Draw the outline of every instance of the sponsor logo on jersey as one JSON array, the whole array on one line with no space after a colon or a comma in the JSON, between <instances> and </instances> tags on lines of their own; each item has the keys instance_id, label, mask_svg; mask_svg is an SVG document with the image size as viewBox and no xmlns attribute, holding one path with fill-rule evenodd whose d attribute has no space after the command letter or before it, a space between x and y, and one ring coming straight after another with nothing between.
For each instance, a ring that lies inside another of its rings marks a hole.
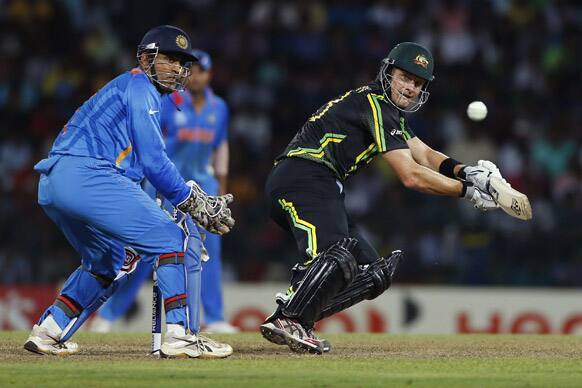
<instances>
[{"instance_id":1,"label":"sponsor logo on jersey","mask_svg":"<svg viewBox=\"0 0 582 388\"><path fill-rule=\"evenodd\" d=\"M402 136L402 130L396 129L393 128L390 132L390 135L395 136L395 135L399 135Z\"/></svg>"},{"instance_id":2,"label":"sponsor logo on jersey","mask_svg":"<svg viewBox=\"0 0 582 388\"><path fill-rule=\"evenodd\" d=\"M205 128L196 127L192 128L183 127L178 129L177 136L177 140L184 142L197 142L209 144L214 140L215 134L213 131Z\"/></svg>"}]
</instances>

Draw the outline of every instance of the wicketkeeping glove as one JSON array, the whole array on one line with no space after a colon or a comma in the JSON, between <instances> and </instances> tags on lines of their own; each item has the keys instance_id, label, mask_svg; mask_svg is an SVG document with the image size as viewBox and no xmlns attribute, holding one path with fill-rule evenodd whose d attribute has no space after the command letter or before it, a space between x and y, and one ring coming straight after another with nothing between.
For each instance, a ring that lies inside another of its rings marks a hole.
<instances>
[{"instance_id":1,"label":"wicketkeeping glove","mask_svg":"<svg viewBox=\"0 0 582 388\"><path fill-rule=\"evenodd\" d=\"M190 195L181 203L176 206L182 212L190 214L197 223L209 232L222 235L230 232L235 223L228 206L233 200L232 194L228 194L219 196L210 196L202 190L196 182L188 180L187 184L191 189Z\"/></svg>"}]
</instances>

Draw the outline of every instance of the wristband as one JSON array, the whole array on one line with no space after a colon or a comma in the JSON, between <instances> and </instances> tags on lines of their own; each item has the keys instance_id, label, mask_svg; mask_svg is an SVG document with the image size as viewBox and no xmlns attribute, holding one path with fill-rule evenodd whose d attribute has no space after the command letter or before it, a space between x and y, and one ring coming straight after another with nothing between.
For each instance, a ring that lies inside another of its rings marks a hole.
<instances>
[{"instance_id":1,"label":"wristband","mask_svg":"<svg viewBox=\"0 0 582 388\"><path fill-rule=\"evenodd\" d=\"M456 177L454 173L454 170L455 166L462 164L462 163L452 158L448 158L444 160L440 163L439 169L439 173L448 177L451 178L455 179Z\"/></svg>"},{"instance_id":2,"label":"wristband","mask_svg":"<svg viewBox=\"0 0 582 388\"><path fill-rule=\"evenodd\" d=\"M458 178L465 180L466 178L466 171L465 171L468 166L466 165L459 170L458 175L457 173Z\"/></svg>"}]
</instances>

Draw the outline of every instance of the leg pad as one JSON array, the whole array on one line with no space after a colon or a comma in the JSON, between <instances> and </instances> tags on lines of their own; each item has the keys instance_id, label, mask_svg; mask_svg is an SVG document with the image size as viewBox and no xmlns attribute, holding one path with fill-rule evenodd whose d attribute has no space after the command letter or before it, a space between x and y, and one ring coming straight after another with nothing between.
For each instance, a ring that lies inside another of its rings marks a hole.
<instances>
[{"instance_id":1,"label":"leg pad","mask_svg":"<svg viewBox=\"0 0 582 388\"><path fill-rule=\"evenodd\" d=\"M353 282L357 272L357 264L354 256L351 252L357 244L357 239L346 238L334 244L318 255L307 271L303 279L287 303L282 309L282 314L286 317L299 320L306 328L311 328L316 318L320 313L321 309L328 305L333 297Z\"/></svg>"},{"instance_id":2,"label":"leg pad","mask_svg":"<svg viewBox=\"0 0 582 388\"><path fill-rule=\"evenodd\" d=\"M394 273L399 262L403 257L402 252L398 250L393 252L391 256L387 258L380 257L375 262L360 269L353 282L347 287L335 295L328 304L321 309L315 320L318 321L322 319L344 310L364 300L371 300L377 297L390 287Z\"/></svg>"}]
</instances>

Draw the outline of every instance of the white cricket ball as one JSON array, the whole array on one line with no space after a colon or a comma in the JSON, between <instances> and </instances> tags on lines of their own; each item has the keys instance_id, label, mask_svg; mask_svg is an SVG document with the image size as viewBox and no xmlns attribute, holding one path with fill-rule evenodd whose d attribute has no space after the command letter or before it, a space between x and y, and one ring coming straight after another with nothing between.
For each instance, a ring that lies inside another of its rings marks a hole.
<instances>
[{"instance_id":1,"label":"white cricket ball","mask_svg":"<svg viewBox=\"0 0 582 388\"><path fill-rule=\"evenodd\" d=\"M480 121L484 119L487 115L488 112L487 107L482 101L473 101L468 105L467 110L467 114L470 119L474 121Z\"/></svg>"}]
</instances>

